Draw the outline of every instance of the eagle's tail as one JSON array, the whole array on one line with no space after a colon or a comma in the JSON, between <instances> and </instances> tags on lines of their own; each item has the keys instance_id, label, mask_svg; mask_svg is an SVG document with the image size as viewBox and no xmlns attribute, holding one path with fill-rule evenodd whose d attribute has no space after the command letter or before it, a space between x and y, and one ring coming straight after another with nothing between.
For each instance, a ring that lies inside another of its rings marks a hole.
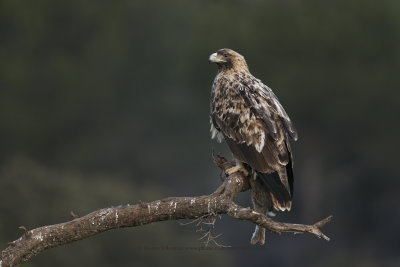
<instances>
[{"instance_id":1,"label":"eagle's tail","mask_svg":"<svg viewBox=\"0 0 400 267\"><path fill-rule=\"evenodd\" d=\"M292 191L293 185L292 187L293 181L293 174L291 168L291 164L289 172L287 167L282 171L278 173L267 174L263 173L257 172L257 179L261 179L260 180L265 188L265 189L270 195L273 206L276 210L282 210L280 211L290 210L291 208L293 189ZM289 183L290 188L289 191L281 181L281 179L287 179ZM287 177L278 177L284 175Z\"/></svg>"},{"instance_id":2,"label":"eagle's tail","mask_svg":"<svg viewBox=\"0 0 400 267\"><path fill-rule=\"evenodd\" d=\"M268 174L257 172L257 179L258 177L266 190L270 194L273 207L277 210L282 210L280 211L290 210L292 201L293 193L293 187L294 179L292 167L293 165L291 152L289 147L287 147L288 153L288 163L284 167L282 166L279 171L271 174Z\"/></svg>"}]
</instances>

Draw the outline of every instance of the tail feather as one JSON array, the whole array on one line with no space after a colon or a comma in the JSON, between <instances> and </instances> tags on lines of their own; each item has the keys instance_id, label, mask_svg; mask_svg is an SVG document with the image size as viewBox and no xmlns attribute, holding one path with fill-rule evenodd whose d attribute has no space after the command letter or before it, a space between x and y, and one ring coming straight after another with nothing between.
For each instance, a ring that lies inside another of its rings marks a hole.
<instances>
[{"instance_id":1,"label":"tail feather","mask_svg":"<svg viewBox=\"0 0 400 267\"><path fill-rule=\"evenodd\" d=\"M293 185L294 181L293 168L292 156L290 152L288 153L290 153L289 157L289 161L287 165L286 166L286 172L289 184L290 193L291 197L292 200L293 196L294 189Z\"/></svg>"},{"instance_id":2,"label":"tail feather","mask_svg":"<svg viewBox=\"0 0 400 267\"><path fill-rule=\"evenodd\" d=\"M281 168L279 171L271 174L268 174L257 172L257 175L270 194L273 205L276 210L282 210L280 211L290 210L293 196L293 187L294 179L292 166L293 166L290 144L286 143L287 148L288 152L288 162L286 166Z\"/></svg>"},{"instance_id":3,"label":"tail feather","mask_svg":"<svg viewBox=\"0 0 400 267\"><path fill-rule=\"evenodd\" d=\"M288 190L286 186L281 182L281 178L279 177L278 173L266 174L257 172L257 177L262 183L266 188L269 193L270 193L272 202L275 209L283 211L291 209L292 195L292 190ZM293 175L290 177L288 174L289 188L292 189L293 179ZM282 176L282 171L281 174Z\"/></svg>"}]
</instances>

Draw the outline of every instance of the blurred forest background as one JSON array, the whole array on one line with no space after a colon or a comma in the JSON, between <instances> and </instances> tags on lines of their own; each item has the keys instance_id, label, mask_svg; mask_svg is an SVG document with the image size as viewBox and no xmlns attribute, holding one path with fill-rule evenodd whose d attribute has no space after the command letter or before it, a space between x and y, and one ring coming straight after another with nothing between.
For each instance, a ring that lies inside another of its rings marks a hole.
<instances>
[{"instance_id":1,"label":"blurred forest background","mask_svg":"<svg viewBox=\"0 0 400 267\"><path fill-rule=\"evenodd\" d=\"M143 246L202 247L195 226L182 226L175 222L162 222L137 228L116 230L42 253L24 266L188 266L216 265L221 266L354 266L400 266L400 226L398 157L400 129L400 81L400 0L369 1L355 0L320 1L310 0L162 1L48 1L0 0L0 250L23 233L17 227L23 225L29 229L70 220L70 210L81 216L99 208L159 199L170 196L190 196L208 194L220 184L219 171L212 163L211 148L227 156L231 156L226 146L210 140L209 125L209 95L217 67L207 62L208 56L221 47L233 48L245 56L253 74L273 89L298 129L300 140L293 145L295 161L295 192L292 212L277 214L277 220L301 223L312 223L331 214L335 217L323 230L332 239L329 243L307 234L301 235L267 233L267 245L253 248L249 243L255 225L223 216L216 224L215 234L222 233L219 242L234 249L199 251L173 250L145 250ZM250 205L249 193L243 193L238 200L245 206Z\"/></svg>"}]
</instances>

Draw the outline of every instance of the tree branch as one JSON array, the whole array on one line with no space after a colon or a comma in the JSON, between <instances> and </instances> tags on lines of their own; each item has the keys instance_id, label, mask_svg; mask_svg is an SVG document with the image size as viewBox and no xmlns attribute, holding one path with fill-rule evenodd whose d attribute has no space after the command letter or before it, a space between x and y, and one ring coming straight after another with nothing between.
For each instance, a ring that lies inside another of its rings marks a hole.
<instances>
[{"instance_id":1,"label":"tree branch","mask_svg":"<svg viewBox=\"0 0 400 267\"><path fill-rule=\"evenodd\" d=\"M29 231L25 228L25 233L18 239L10 243L8 247L1 252L0 261L0 267L12 266L26 262L35 255L46 249L62 245L86 238L113 229L139 226L155 222L168 220L191 219L220 214L226 214L237 219L250 221L277 233L288 232L294 232L299 233L308 232L329 241L329 238L319 230L332 219L332 215L312 225L306 225L277 222L249 208L242 207L233 202L238 193L250 189L248 179L238 172L225 179L223 183L216 191L209 195L194 197L173 197L146 203L101 209L68 222L40 227ZM216 157L215 162L223 171L232 165L221 157Z\"/></svg>"}]
</instances>

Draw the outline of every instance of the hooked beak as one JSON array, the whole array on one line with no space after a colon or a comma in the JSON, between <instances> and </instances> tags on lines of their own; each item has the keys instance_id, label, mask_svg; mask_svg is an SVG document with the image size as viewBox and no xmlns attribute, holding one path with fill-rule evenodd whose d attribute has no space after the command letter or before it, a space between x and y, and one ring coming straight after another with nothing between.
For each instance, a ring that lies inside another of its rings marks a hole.
<instances>
[{"instance_id":1,"label":"hooked beak","mask_svg":"<svg viewBox=\"0 0 400 267\"><path fill-rule=\"evenodd\" d=\"M221 59L219 55L216 53L212 53L214 54L211 54L208 61L210 62L208 63L222 63L226 62L225 60Z\"/></svg>"}]
</instances>

